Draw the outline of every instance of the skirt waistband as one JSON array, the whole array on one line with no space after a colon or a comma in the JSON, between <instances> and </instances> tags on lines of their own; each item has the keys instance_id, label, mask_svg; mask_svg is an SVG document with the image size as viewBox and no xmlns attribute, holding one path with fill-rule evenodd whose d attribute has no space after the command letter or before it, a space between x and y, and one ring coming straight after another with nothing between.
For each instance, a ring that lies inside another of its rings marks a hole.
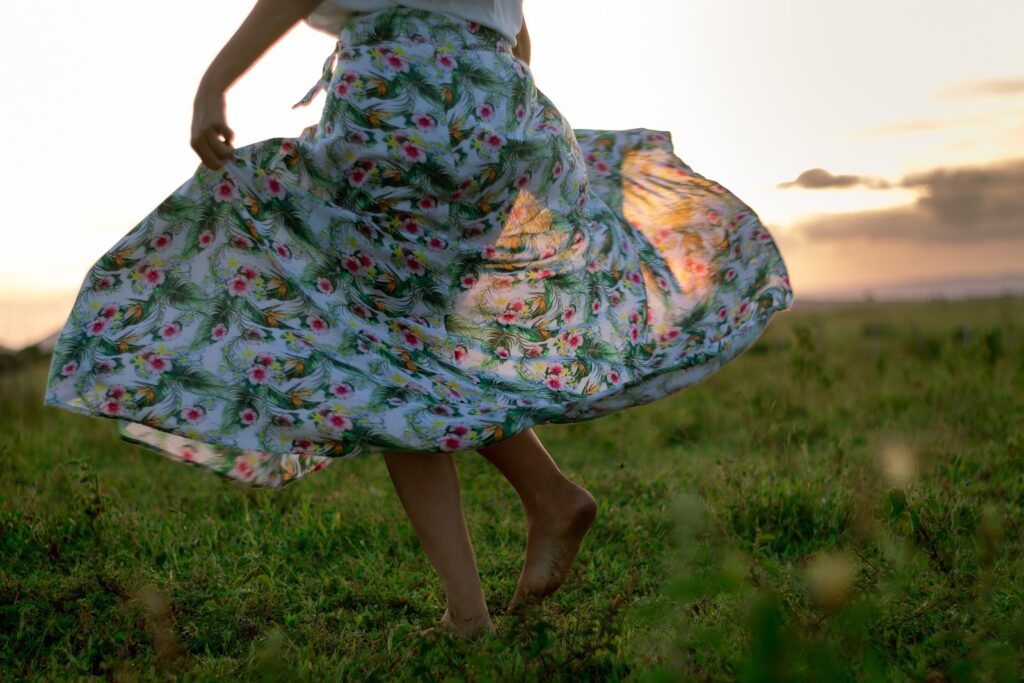
<instances>
[{"instance_id":1,"label":"skirt waistband","mask_svg":"<svg viewBox=\"0 0 1024 683\"><path fill-rule=\"evenodd\" d=\"M324 62L321 78L293 108L308 105L320 90L325 90L331 82L336 62L346 49L379 45L429 45L440 51L454 53L466 50L485 50L512 54L513 42L496 30L474 22L450 15L405 7L392 7L372 12L355 14L348 18L341 30L334 50Z\"/></svg>"}]
</instances>

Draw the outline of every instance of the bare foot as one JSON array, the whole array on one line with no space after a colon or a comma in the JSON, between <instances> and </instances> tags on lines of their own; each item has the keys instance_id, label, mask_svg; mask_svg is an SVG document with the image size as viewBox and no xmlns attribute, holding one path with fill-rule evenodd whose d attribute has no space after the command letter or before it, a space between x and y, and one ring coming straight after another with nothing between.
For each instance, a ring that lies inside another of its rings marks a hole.
<instances>
[{"instance_id":1,"label":"bare foot","mask_svg":"<svg viewBox=\"0 0 1024 683\"><path fill-rule=\"evenodd\" d=\"M558 589L566 577L578 553L582 541L592 524L597 512L597 504L593 496L584 488L571 483L571 490L552 498L547 511L538 513L528 520L527 547L524 565L514 594L507 609L509 613L515 612L525 605L538 602Z\"/></svg>"},{"instance_id":2,"label":"bare foot","mask_svg":"<svg viewBox=\"0 0 1024 683\"><path fill-rule=\"evenodd\" d=\"M462 626L456 624L449 611L447 608L438 625L425 629L420 632L423 637L436 632L440 633L444 633L465 638L469 638L484 634L489 634L493 635L495 632L494 626L489 617L484 620L469 620Z\"/></svg>"}]
</instances>

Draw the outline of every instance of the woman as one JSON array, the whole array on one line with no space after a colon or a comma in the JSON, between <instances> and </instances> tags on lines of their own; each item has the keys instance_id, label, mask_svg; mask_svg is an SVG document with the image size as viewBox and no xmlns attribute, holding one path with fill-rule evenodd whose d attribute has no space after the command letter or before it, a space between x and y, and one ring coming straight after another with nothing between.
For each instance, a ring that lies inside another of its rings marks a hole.
<instances>
[{"instance_id":1,"label":"woman","mask_svg":"<svg viewBox=\"0 0 1024 683\"><path fill-rule=\"evenodd\" d=\"M123 438L252 486L281 487L339 458L380 451L410 521L443 584L448 604L440 627L463 636L493 630L464 519L453 452L475 448L502 472L519 494L528 520L526 556L509 611L536 602L560 587L597 512L595 498L563 475L530 428L537 424L582 421L654 400L701 380L754 343L774 313L789 308L793 296L784 264L771 237L751 210L719 184L700 177L673 154L668 134L651 130L574 131L533 82L521 1L261 0L210 65L196 94L191 144L203 162L198 171L92 267L53 354L46 404L119 421ZM234 150L224 112L226 91L284 32L305 16L312 25L341 33L319 82L300 103L327 92L321 120L297 138L273 138Z\"/></svg>"}]
</instances>

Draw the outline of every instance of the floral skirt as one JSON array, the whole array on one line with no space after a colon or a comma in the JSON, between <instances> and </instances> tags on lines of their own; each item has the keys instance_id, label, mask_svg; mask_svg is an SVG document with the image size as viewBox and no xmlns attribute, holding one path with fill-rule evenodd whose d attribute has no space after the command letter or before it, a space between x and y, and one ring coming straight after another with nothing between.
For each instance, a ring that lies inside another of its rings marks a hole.
<instances>
[{"instance_id":1,"label":"floral skirt","mask_svg":"<svg viewBox=\"0 0 1024 683\"><path fill-rule=\"evenodd\" d=\"M121 438L251 486L279 488L340 458L385 451L453 452L484 447L538 424L584 421L667 396L708 376L754 343L775 313L790 308L794 294L778 246L754 212L721 185L701 176L675 156L669 133L650 130L575 130L535 84L529 67L512 54L510 41L491 29L447 15L396 7L350 18L306 103L322 88L327 95L320 120L297 137L269 139L238 148L232 161L217 172L204 165L90 267L54 350L44 404L118 421Z\"/></svg>"}]
</instances>

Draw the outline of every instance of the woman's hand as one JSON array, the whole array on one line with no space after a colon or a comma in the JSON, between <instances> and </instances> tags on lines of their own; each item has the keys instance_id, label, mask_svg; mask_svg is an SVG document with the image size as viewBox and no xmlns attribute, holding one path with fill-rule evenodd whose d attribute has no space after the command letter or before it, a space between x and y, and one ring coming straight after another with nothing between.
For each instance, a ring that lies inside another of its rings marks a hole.
<instances>
[{"instance_id":1,"label":"woman's hand","mask_svg":"<svg viewBox=\"0 0 1024 683\"><path fill-rule=\"evenodd\" d=\"M234 133L227 125L225 111L225 96L223 92L209 87L204 84L200 86L195 98L191 134L191 147L199 156L204 164L214 170L218 170L233 159L234 151L231 143Z\"/></svg>"},{"instance_id":2,"label":"woman's hand","mask_svg":"<svg viewBox=\"0 0 1024 683\"><path fill-rule=\"evenodd\" d=\"M316 8L323 0L258 0L249 14L211 63L203 77L195 98L192 127L191 146L207 166L216 171L233 158L234 151L230 144L234 133L227 125L225 114L225 93L283 34Z\"/></svg>"}]
</instances>

